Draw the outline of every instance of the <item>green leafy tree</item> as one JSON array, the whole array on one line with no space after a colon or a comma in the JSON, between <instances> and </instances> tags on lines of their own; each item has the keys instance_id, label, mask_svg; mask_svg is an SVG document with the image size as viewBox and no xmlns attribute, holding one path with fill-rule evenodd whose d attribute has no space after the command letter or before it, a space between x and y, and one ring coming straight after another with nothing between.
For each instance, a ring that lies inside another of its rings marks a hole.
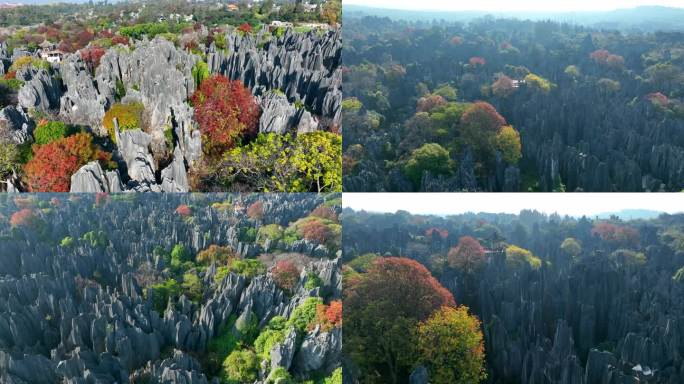
<instances>
[{"instance_id":1,"label":"green leafy tree","mask_svg":"<svg viewBox=\"0 0 684 384\"><path fill-rule=\"evenodd\" d=\"M145 291L147 296L152 298L153 306L158 313L163 313L167 306L169 299L178 297L181 291L181 287L175 279L167 279L166 281L149 286Z\"/></svg>"},{"instance_id":2,"label":"green leafy tree","mask_svg":"<svg viewBox=\"0 0 684 384\"><path fill-rule=\"evenodd\" d=\"M246 349L232 351L223 363L224 375L226 379L242 383L250 383L255 381L257 377L259 360L253 351Z\"/></svg>"},{"instance_id":3,"label":"green leafy tree","mask_svg":"<svg viewBox=\"0 0 684 384\"><path fill-rule=\"evenodd\" d=\"M440 145L435 143L428 143L417 149L412 152L403 169L406 176L413 184L415 188L419 188L421 183L423 173L426 171L433 175L449 175L452 173L453 163L449 156L449 152Z\"/></svg>"},{"instance_id":4,"label":"green leafy tree","mask_svg":"<svg viewBox=\"0 0 684 384\"><path fill-rule=\"evenodd\" d=\"M34 136L36 144L43 145L63 138L67 135L69 131L69 127L65 123L58 121L50 121L40 125L36 128L34 132Z\"/></svg>"},{"instance_id":5,"label":"green leafy tree","mask_svg":"<svg viewBox=\"0 0 684 384\"><path fill-rule=\"evenodd\" d=\"M183 275L183 281L181 285L183 291L188 298L192 301L198 303L202 301L203 295L203 287L199 277L196 273L188 272Z\"/></svg>"},{"instance_id":6,"label":"green leafy tree","mask_svg":"<svg viewBox=\"0 0 684 384\"><path fill-rule=\"evenodd\" d=\"M495 148L500 151L504 161L509 164L517 164L522 157L521 146L521 140L520 135L511 125L506 125L501 128L494 138L495 142Z\"/></svg>"},{"instance_id":7,"label":"green leafy tree","mask_svg":"<svg viewBox=\"0 0 684 384\"><path fill-rule=\"evenodd\" d=\"M481 382L486 378L483 336L480 326L480 322L475 316L468 314L468 307L460 306L456 308L444 306L418 325L418 337L419 361L426 366L430 374L430 382L436 384L472 384Z\"/></svg>"},{"instance_id":8,"label":"green leafy tree","mask_svg":"<svg viewBox=\"0 0 684 384\"><path fill-rule=\"evenodd\" d=\"M582 251L582 247L580 242L576 238L569 237L564 240L560 247L563 251L574 258L580 255Z\"/></svg>"}]
</instances>

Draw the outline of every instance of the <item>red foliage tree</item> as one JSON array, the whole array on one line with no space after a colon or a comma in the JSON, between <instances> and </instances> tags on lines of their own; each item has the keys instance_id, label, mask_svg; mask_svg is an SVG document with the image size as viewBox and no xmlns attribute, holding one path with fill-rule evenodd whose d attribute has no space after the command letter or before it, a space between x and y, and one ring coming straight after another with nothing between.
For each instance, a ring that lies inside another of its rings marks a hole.
<instances>
[{"instance_id":1,"label":"red foliage tree","mask_svg":"<svg viewBox=\"0 0 684 384\"><path fill-rule=\"evenodd\" d=\"M462 44L463 42L463 38L459 36L455 36L451 38L451 44L457 46Z\"/></svg>"},{"instance_id":2,"label":"red foliage tree","mask_svg":"<svg viewBox=\"0 0 684 384\"><path fill-rule=\"evenodd\" d=\"M464 113L461 118L462 133L467 142L473 144L499 132L499 129L506 124L506 120L500 115L492 105L486 102L479 101L471 105Z\"/></svg>"},{"instance_id":3,"label":"red foliage tree","mask_svg":"<svg viewBox=\"0 0 684 384\"><path fill-rule=\"evenodd\" d=\"M429 112L436 108L440 106L446 105L447 103L446 99L439 95L428 95L428 96L420 98L417 103L417 112Z\"/></svg>"},{"instance_id":4,"label":"red foliage tree","mask_svg":"<svg viewBox=\"0 0 684 384\"><path fill-rule=\"evenodd\" d=\"M248 216L252 219L257 220L262 218L264 213L263 202L261 201L257 201L253 203L248 207L246 212Z\"/></svg>"},{"instance_id":5,"label":"red foliage tree","mask_svg":"<svg viewBox=\"0 0 684 384\"><path fill-rule=\"evenodd\" d=\"M646 96L646 98L652 102L654 104L658 106L664 107L668 106L670 102L669 98L665 95L659 92L655 92L657 93L651 93Z\"/></svg>"},{"instance_id":6,"label":"red foliage tree","mask_svg":"<svg viewBox=\"0 0 684 384\"><path fill-rule=\"evenodd\" d=\"M334 300L336 301L331 301L329 305L321 304L317 305L316 311L317 323L320 324L323 331L326 332L334 328L342 327L342 312L343 305L341 300Z\"/></svg>"},{"instance_id":7,"label":"red foliage tree","mask_svg":"<svg viewBox=\"0 0 684 384\"><path fill-rule=\"evenodd\" d=\"M190 216L192 214L192 210L188 205L184 204L180 204L176 209L175 212L181 216L184 217Z\"/></svg>"},{"instance_id":8,"label":"red foliage tree","mask_svg":"<svg viewBox=\"0 0 684 384\"><path fill-rule=\"evenodd\" d=\"M10 223L13 227L24 226L30 226L37 218L34 211L28 208L24 208L12 214L10 219Z\"/></svg>"},{"instance_id":9,"label":"red foliage tree","mask_svg":"<svg viewBox=\"0 0 684 384\"><path fill-rule=\"evenodd\" d=\"M299 280L299 276L300 272L298 267L293 261L289 260L281 260L276 263L271 272L273 277L274 282L282 289L288 292L292 292Z\"/></svg>"},{"instance_id":10,"label":"red foliage tree","mask_svg":"<svg viewBox=\"0 0 684 384\"><path fill-rule=\"evenodd\" d=\"M484 264L485 258L485 250L477 240L469 236L464 236L459 239L458 245L450 250L447 257L449 264L451 267L463 270L468 273L480 268Z\"/></svg>"},{"instance_id":11,"label":"red foliage tree","mask_svg":"<svg viewBox=\"0 0 684 384\"><path fill-rule=\"evenodd\" d=\"M506 97L512 94L515 90L513 84L513 80L509 77L505 75L501 75L492 85L492 91L496 96L501 97Z\"/></svg>"},{"instance_id":12,"label":"red foliage tree","mask_svg":"<svg viewBox=\"0 0 684 384\"><path fill-rule=\"evenodd\" d=\"M333 221L337 221L338 217L335 211L332 207L329 207L324 205L320 205L312 211L310 215L326 219Z\"/></svg>"},{"instance_id":13,"label":"red foliage tree","mask_svg":"<svg viewBox=\"0 0 684 384\"><path fill-rule=\"evenodd\" d=\"M192 102L195 109L194 115L199 125L203 136L205 152L210 155L219 156L225 151L233 147L242 137L255 134L258 126L260 111L259 107L250 91L239 81L232 81L221 75L215 75L202 81L199 88L192 96Z\"/></svg>"},{"instance_id":14,"label":"red foliage tree","mask_svg":"<svg viewBox=\"0 0 684 384\"><path fill-rule=\"evenodd\" d=\"M91 48L82 49L80 52L81 57L88 66L91 72L94 72L96 68L100 65L101 58L106 52L104 48L98 47L89 47Z\"/></svg>"},{"instance_id":15,"label":"red foliage tree","mask_svg":"<svg viewBox=\"0 0 684 384\"><path fill-rule=\"evenodd\" d=\"M112 44L115 45L121 44L124 45L129 45L129 40L127 37L118 35L112 38Z\"/></svg>"},{"instance_id":16,"label":"red foliage tree","mask_svg":"<svg viewBox=\"0 0 684 384\"><path fill-rule=\"evenodd\" d=\"M107 193L101 192L97 192L99 193L96 193L95 205L99 207L105 204L109 201L109 196Z\"/></svg>"},{"instance_id":17,"label":"red foliage tree","mask_svg":"<svg viewBox=\"0 0 684 384\"><path fill-rule=\"evenodd\" d=\"M590 54L590 58L596 62L601 64L605 64L606 63L609 56L610 56L610 52L608 50L602 49L598 49L600 50L596 50L591 53Z\"/></svg>"},{"instance_id":18,"label":"red foliage tree","mask_svg":"<svg viewBox=\"0 0 684 384\"><path fill-rule=\"evenodd\" d=\"M44 145L33 145L34 156L24 167L30 192L69 192L71 175L77 171L80 167L93 160L109 161L111 155L96 148L92 143L92 137L86 133L81 133L63 138Z\"/></svg>"},{"instance_id":19,"label":"red foliage tree","mask_svg":"<svg viewBox=\"0 0 684 384\"><path fill-rule=\"evenodd\" d=\"M432 238L433 236L438 235L441 239L445 239L447 238L449 233L448 230L444 229L436 228L430 228L425 231L425 236L428 237Z\"/></svg>"},{"instance_id":20,"label":"red foliage tree","mask_svg":"<svg viewBox=\"0 0 684 384\"><path fill-rule=\"evenodd\" d=\"M322 222L318 220L311 220L301 225L300 229L305 239L307 240L316 242L320 244L325 244L331 236L331 232L328 226Z\"/></svg>"},{"instance_id":21,"label":"red foliage tree","mask_svg":"<svg viewBox=\"0 0 684 384\"><path fill-rule=\"evenodd\" d=\"M610 54L606 60L606 65L612 68L619 69L623 68L624 66L625 61L623 57L618 55Z\"/></svg>"},{"instance_id":22,"label":"red foliage tree","mask_svg":"<svg viewBox=\"0 0 684 384\"><path fill-rule=\"evenodd\" d=\"M599 222L594 225L591 232L593 236L597 236L603 240L620 246L635 246L639 244L639 234L637 230L631 227L625 226L621 226L607 222Z\"/></svg>"},{"instance_id":23,"label":"red foliage tree","mask_svg":"<svg viewBox=\"0 0 684 384\"><path fill-rule=\"evenodd\" d=\"M410 259L393 257L381 258L373 261L366 272L345 281L344 298L344 320L345 348L356 362L375 367L385 367L395 383L401 377L407 377L417 360L414 353L416 340L412 331L420 321L427 319L437 310L443 306L455 306L455 301L451 293L440 284L422 264Z\"/></svg>"},{"instance_id":24,"label":"red foliage tree","mask_svg":"<svg viewBox=\"0 0 684 384\"><path fill-rule=\"evenodd\" d=\"M7 80L16 79L16 71L9 71L4 75L4 79Z\"/></svg>"},{"instance_id":25,"label":"red foliage tree","mask_svg":"<svg viewBox=\"0 0 684 384\"><path fill-rule=\"evenodd\" d=\"M79 32L78 32L76 36L76 38L74 42L76 46L76 49L80 49L87 46L94 38L96 36L91 32L87 30L83 30Z\"/></svg>"},{"instance_id":26,"label":"red foliage tree","mask_svg":"<svg viewBox=\"0 0 684 384\"><path fill-rule=\"evenodd\" d=\"M237 29L242 32L245 33L251 33L252 31L252 27L251 25L247 23L242 23Z\"/></svg>"},{"instance_id":27,"label":"red foliage tree","mask_svg":"<svg viewBox=\"0 0 684 384\"><path fill-rule=\"evenodd\" d=\"M469 60L469 64L474 67L483 66L486 64L486 60L484 58L480 57L471 57Z\"/></svg>"}]
</instances>

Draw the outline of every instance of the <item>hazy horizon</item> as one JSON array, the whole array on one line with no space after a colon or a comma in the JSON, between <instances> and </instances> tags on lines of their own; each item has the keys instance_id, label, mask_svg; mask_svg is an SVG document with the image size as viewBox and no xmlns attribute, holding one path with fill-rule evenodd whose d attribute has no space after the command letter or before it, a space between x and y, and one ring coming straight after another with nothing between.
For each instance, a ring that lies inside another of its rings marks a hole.
<instances>
[{"instance_id":1,"label":"hazy horizon","mask_svg":"<svg viewBox=\"0 0 684 384\"><path fill-rule=\"evenodd\" d=\"M680 0L605 0L601 1L591 0L558 0L554 2L540 2L536 0L520 0L513 2L506 0L480 0L474 5L470 2L454 2L450 0L426 0L418 2L406 0L344 0L344 5L355 5L379 8L401 10L444 11L455 11L516 12L584 12L611 11L621 9L629 9L644 6L658 6L678 8L684 9L684 3Z\"/></svg>"},{"instance_id":2,"label":"hazy horizon","mask_svg":"<svg viewBox=\"0 0 684 384\"><path fill-rule=\"evenodd\" d=\"M344 196L343 207L371 212L392 213L402 210L415 214L452 215L472 212L501 213L517 214L522 210L535 210L548 214L555 213L577 217L585 216L592 217L597 215L628 210L648 210L673 214L682 212L684 195L668 193L651 194L635 193L606 194L600 193L557 194L549 193L522 194L518 193L486 193L482 194L458 193L349 193Z\"/></svg>"}]
</instances>

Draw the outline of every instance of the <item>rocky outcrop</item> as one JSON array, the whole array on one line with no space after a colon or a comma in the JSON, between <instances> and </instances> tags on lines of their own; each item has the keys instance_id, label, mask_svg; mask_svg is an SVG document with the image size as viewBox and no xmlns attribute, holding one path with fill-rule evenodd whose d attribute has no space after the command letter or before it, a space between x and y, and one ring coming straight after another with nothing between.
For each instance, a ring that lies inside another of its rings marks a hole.
<instances>
[{"instance_id":1,"label":"rocky outcrop","mask_svg":"<svg viewBox=\"0 0 684 384\"><path fill-rule=\"evenodd\" d=\"M94 193L98 192L111 193L122 192L123 188L118 171L103 171L98 161L93 161L80 168L76 173L71 176L71 181L70 192L75 193Z\"/></svg>"},{"instance_id":2,"label":"rocky outcrop","mask_svg":"<svg viewBox=\"0 0 684 384\"><path fill-rule=\"evenodd\" d=\"M32 141L32 135L35 124L25 112L22 108L18 108L14 106L8 106L0 110L0 120L7 130L12 141L17 144L23 144Z\"/></svg>"},{"instance_id":3,"label":"rocky outcrop","mask_svg":"<svg viewBox=\"0 0 684 384\"><path fill-rule=\"evenodd\" d=\"M232 79L241 81L257 95L262 95L271 90L281 90L292 104L299 100L315 114L330 121L329 125L339 125L341 114L341 103L342 97L341 86L342 78L340 64L342 46L340 29L328 31L321 35L315 32L297 33L290 28L280 37L272 36L265 27L255 35L245 35L233 30L226 35L226 50L218 50L213 43L207 55L207 59L211 72L223 74Z\"/></svg>"},{"instance_id":4,"label":"rocky outcrop","mask_svg":"<svg viewBox=\"0 0 684 384\"><path fill-rule=\"evenodd\" d=\"M118 128L118 124L115 123L115 134L118 150L127 166L127 173L133 183L137 185L151 185L156 184L155 174L156 170L156 164L150 151L149 146L152 140L151 136L139 129L128 130L121 132Z\"/></svg>"},{"instance_id":5,"label":"rocky outcrop","mask_svg":"<svg viewBox=\"0 0 684 384\"><path fill-rule=\"evenodd\" d=\"M60 115L66 122L90 126L95 131L103 135L108 134L101 124L105 114L105 109L112 105L114 101L114 88L101 77L93 79L87 66L78 54L66 56L60 66L60 72L66 91L60 101Z\"/></svg>"},{"instance_id":6,"label":"rocky outcrop","mask_svg":"<svg viewBox=\"0 0 684 384\"><path fill-rule=\"evenodd\" d=\"M279 367L289 370L292 363L295 352L297 336L295 329L291 328L284 341L273 346L270 351L271 371L275 370Z\"/></svg>"},{"instance_id":7,"label":"rocky outcrop","mask_svg":"<svg viewBox=\"0 0 684 384\"><path fill-rule=\"evenodd\" d=\"M3 261L0 268L0 383L87 383L95 379L104 383L139 381L158 383L218 383L207 378L196 357L205 354L209 342L234 318L244 319L257 315L262 326L275 315L286 316L292 300L266 274L251 278L231 273L219 282L215 282L216 265L198 273L205 293L199 302L191 302L185 295L169 300L166 310L160 313L153 304L153 295L144 288L156 279L165 267L162 258L155 258L153 249L158 246L168 249L181 242L194 253L212 243L227 244L229 235L248 222L243 213L229 213L234 220L219 219L215 210L205 206L194 209L192 224L183 220L173 211L181 203L191 204L189 194L141 195L124 203L114 199L97 209L92 209L93 195L80 195L68 204L62 204L44 225L51 242L39 241L36 234L26 231L3 242ZM305 352L318 357L317 365L324 369L333 366L336 347L341 335L331 330L332 336L313 333ZM301 217L322 202L320 196L280 196L262 197L269 205L278 202L280 211ZM55 242L67 236L77 239L90 230L106 232L107 244L95 246L86 241L77 241L73 247L54 246ZM293 361L297 345L296 333L292 331L279 350L279 365L284 366ZM232 195L234 201L249 204L255 197ZM0 213L5 216L8 205L2 204ZM18 210L12 201L10 211Z\"/></svg>"},{"instance_id":8,"label":"rocky outcrop","mask_svg":"<svg viewBox=\"0 0 684 384\"><path fill-rule=\"evenodd\" d=\"M294 371L300 374L303 374L321 369L327 371L329 371L339 364L342 347L342 334L340 328L336 328L328 332L322 332L318 327L306 335L295 357L294 364Z\"/></svg>"},{"instance_id":9,"label":"rocky outcrop","mask_svg":"<svg viewBox=\"0 0 684 384\"><path fill-rule=\"evenodd\" d=\"M44 112L59 108L61 94L62 96L61 84L59 80L51 75L47 70L43 69L34 70L27 82L20 88L18 95L18 102L20 106L26 109L35 109Z\"/></svg>"}]
</instances>

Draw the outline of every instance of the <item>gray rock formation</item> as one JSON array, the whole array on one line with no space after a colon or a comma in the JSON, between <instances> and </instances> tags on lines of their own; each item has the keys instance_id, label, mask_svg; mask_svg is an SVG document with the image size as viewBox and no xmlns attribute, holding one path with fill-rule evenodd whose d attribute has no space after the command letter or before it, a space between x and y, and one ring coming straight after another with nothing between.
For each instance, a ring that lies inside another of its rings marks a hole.
<instances>
[{"instance_id":1,"label":"gray rock formation","mask_svg":"<svg viewBox=\"0 0 684 384\"><path fill-rule=\"evenodd\" d=\"M61 84L59 80L51 75L44 69L32 72L31 79L26 82L19 91L18 96L18 101L20 106L26 109L34 109L45 112L59 108L61 94L62 96Z\"/></svg>"},{"instance_id":2,"label":"gray rock formation","mask_svg":"<svg viewBox=\"0 0 684 384\"><path fill-rule=\"evenodd\" d=\"M70 192L75 193L93 193L100 192L111 193L122 192L123 188L118 171L110 171L104 172L98 161L92 161L79 169L76 173L71 176L71 181Z\"/></svg>"},{"instance_id":3,"label":"gray rock formation","mask_svg":"<svg viewBox=\"0 0 684 384\"><path fill-rule=\"evenodd\" d=\"M152 138L146 133L138 129L128 130L121 132L118 128L118 124L115 122L115 134L118 150L127 166L127 172L130 179L138 184L151 185L156 184L155 174L156 170L156 165L149 148Z\"/></svg>"},{"instance_id":4,"label":"gray rock formation","mask_svg":"<svg viewBox=\"0 0 684 384\"><path fill-rule=\"evenodd\" d=\"M183 157L179 147L177 147L174 152L172 163L169 166L162 170L161 174L162 180L161 187L164 192L189 192L189 187L186 169Z\"/></svg>"},{"instance_id":5,"label":"gray rock formation","mask_svg":"<svg viewBox=\"0 0 684 384\"><path fill-rule=\"evenodd\" d=\"M226 36L226 50L217 50L213 43L206 57L212 73L221 73L232 79L239 79L256 94L261 95L270 90L281 90L291 103L299 100L309 107L315 115L322 116L330 120L331 124L338 125L340 121L342 96L341 87L342 80L340 62L342 47L340 29L332 30L320 35L314 31L304 34L288 29L282 37L278 38L270 35L266 28L255 35L242 35L235 31L229 32ZM260 47L261 41L267 41Z\"/></svg>"},{"instance_id":6,"label":"gray rock formation","mask_svg":"<svg viewBox=\"0 0 684 384\"><path fill-rule=\"evenodd\" d=\"M335 366L339 365L342 346L342 334L340 328L336 328L328 332L322 332L318 327L306 335L294 359L294 371L300 374L303 374L321 369L328 371Z\"/></svg>"},{"instance_id":7,"label":"gray rock formation","mask_svg":"<svg viewBox=\"0 0 684 384\"><path fill-rule=\"evenodd\" d=\"M32 135L35 124L25 112L22 108L18 108L14 106L8 106L0 110L0 123L2 123L8 131L10 140L17 144L21 144L32 141Z\"/></svg>"},{"instance_id":8,"label":"gray rock formation","mask_svg":"<svg viewBox=\"0 0 684 384\"><path fill-rule=\"evenodd\" d=\"M60 101L60 116L69 123L91 126L94 131L105 136L107 133L102 124L106 109L114 103L114 89L101 76L94 80L86 65L77 53L66 57L60 65L60 72L66 91Z\"/></svg>"},{"instance_id":9,"label":"gray rock formation","mask_svg":"<svg viewBox=\"0 0 684 384\"><path fill-rule=\"evenodd\" d=\"M294 328L291 328L284 341L273 346L270 351L271 367L271 372L280 367L289 370L291 364L295 353L297 334Z\"/></svg>"}]
</instances>

